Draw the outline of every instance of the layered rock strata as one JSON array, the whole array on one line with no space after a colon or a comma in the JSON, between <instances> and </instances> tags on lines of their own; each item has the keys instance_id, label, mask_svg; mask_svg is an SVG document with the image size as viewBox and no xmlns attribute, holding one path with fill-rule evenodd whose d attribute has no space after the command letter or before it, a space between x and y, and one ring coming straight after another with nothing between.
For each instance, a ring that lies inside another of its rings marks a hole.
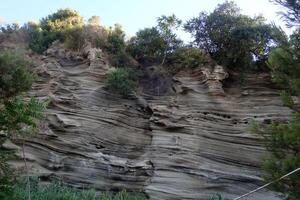
<instances>
[{"instance_id":1,"label":"layered rock strata","mask_svg":"<svg viewBox=\"0 0 300 200\"><path fill-rule=\"evenodd\" d=\"M62 56L60 51L49 50L36 71L40 78L35 84L30 94L43 99L50 98L51 102L47 110L42 129L35 137L26 139L25 149L31 173L44 177L60 177L68 184L82 188L93 187L99 190L115 190L124 189L144 192L152 199L206 199L214 193L219 193L230 199L254 189L262 184L260 165L265 152L262 140L248 130L253 119L263 123L268 123L272 120L287 120L292 112L283 106L277 90L273 88L266 75L248 76L243 85L232 84L224 89L222 81L229 76L221 66L200 69L178 73L173 79L171 92L157 95L147 94L146 90L137 97L126 99L106 91L104 86L107 73L112 68L102 60L100 51L86 51L91 61L79 56ZM277 195L267 190L252 194L248 199L277 199ZM12 143L8 140L5 145L10 148L20 149L20 141L16 140ZM13 160L12 164L17 167L23 165L22 160Z\"/></svg>"}]
</instances>

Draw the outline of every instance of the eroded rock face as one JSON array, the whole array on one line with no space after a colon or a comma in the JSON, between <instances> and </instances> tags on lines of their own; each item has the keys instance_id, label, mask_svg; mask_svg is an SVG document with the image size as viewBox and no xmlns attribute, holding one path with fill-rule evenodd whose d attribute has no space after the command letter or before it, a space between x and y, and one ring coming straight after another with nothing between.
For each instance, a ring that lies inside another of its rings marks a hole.
<instances>
[{"instance_id":1,"label":"eroded rock face","mask_svg":"<svg viewBox=\"0 0 300 200\"><path fill-rule=\"evenodd\" d=\"M230 199L254 189L262 184L261 174L259 167L265 151L262 145L261 139L249 132L249 125L252 120L263 121L289 118L291 111L282 105L277 89L271 88L265 76L261 75L256 77L249 76L244 86L233 85L227 88L222 89L222 81L229 75L219 66L209 69L199 69L189 72L180 73L174 77L174 94L159 96L141 95L136 99L123 99L119 96L110 93L103 89L107 71L111 69L97 59L89 65L85 62L80 63L74 62L65 63L60 61L60 57L54 54L43 59L44 64L35 70L42 78L35 84L31 94L43 98L51 97L52 101L48 109L42 131L35 138L27 138L25 148L31 172L44 177L55 176L62 177L65 182L78 187L93 187L99 190L107 190L126 189L132 191L143 191L152 199L206 199L214 193L219 193ZM252 195L247 199L278 199L273 192L264 190ZM22 161L17 160L10 162L16 166L22 166ZM13 148L12 143L6 142L7 146ZM145 107L149 108L152 112L145 112ZM18 141L13 142L20 145Z\"/></svg>"}]
</instances>

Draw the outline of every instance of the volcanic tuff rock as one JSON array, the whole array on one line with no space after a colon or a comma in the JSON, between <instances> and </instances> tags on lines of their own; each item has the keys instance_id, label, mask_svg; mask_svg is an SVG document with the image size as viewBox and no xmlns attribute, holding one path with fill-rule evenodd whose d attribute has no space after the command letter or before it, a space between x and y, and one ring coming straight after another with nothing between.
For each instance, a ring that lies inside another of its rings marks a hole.
<instances>
[{"instance_id":1,"label":"volcanic tuff rock","mask_svg":"<svg viewBox=\"0 0 300 200\"><path fill-rule=\"evenodd\" d=\"M250 75L245 78L244 84L230 84L224 88L221 84L228 75L221 66L198 69L178 73L173 79L173 92L157 95L143 93L138 96L126 99L106 91L104 86L107 73L111 68L99 57L90 56L91 61L70 56L65 57L53 49L48 51L40 66L34 70L41 77L35 84L30 94L43 99L51 99L41 131L33 138L26 139L25 150L31 172L43 177L61 176L65 182L77 187L94 187L99 190L115 190L123 188L132 191L143 191L152 199L207 199L211 194L220 193L230 199L254 189L262 184L261 174L259 167L265 151L260 138L249 131L251 120L267 123L271 120L287 120L292 112L283 106L277 90L273 88L266 75ZM252 195L247 199L277 199L276 195L266 189ZM14 139L13 143L8 141L4 144L10 148L20 149L20 141ZM10 162L15 166L23 166L22 160L14 160ZM146 112L145 107L150 108Z\"/></svg>"}]
</instances>

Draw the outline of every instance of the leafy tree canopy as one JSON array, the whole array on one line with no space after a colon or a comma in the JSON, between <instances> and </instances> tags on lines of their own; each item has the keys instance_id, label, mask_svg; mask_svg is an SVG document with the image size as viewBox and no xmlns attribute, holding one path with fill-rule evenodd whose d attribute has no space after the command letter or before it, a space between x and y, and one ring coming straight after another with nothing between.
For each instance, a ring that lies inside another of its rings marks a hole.
<instances>
[{"instance_id":1,"label":"leafy tree canopy","mask_svg":"<svg viewBox=\"0 0 300 200\"><path fill-rule=\"evenodd\" d=\"M283 38L283 32L275 26L270 24L266 24L265 19L261 16L251 17L241 14L240 10L234 2L230 1L231 2L226 1L225 3L218 5L212 13L201 12L198 17L193 18L185 24L185 30L191 33L194 38L193 44L206 51L219 63L232 68L236 67L241 68L253 68L255 63L262 63L267 60L268 53L271 47L275 45L277 41Z\"/></svg>"},{"instance_id":2,"label":"leafy tree canopy","mask_svg":"<svg viewBox=\"0 0 300 200\"><path fill-rule=\"evenodd\" d=\"M300 44L299 40L300 36L299 30L293 33L290 37L289 43L284 43L275 49L271 51L269 57L268 64L271 70L273 81L281 86L290 94L299 96L300 94Z\"/></svg>"},{"instance_id":3,"label":"leafy tree canopy","mask_svg":"<svg viewBox=\"0 0 300 200\"><path fill-rule=\"evenodd\" d=\"M78 11L70 9L66 8L68 9L60 9L56 12L50 15L49 15L45 18L44 18L40 21L40 25L43 30L50 31L55 31L62 30L74 27L75 26L82 26L84 23L82 15L81 17Z\"/></svg>"},{"instance_id":4,"label":"leafy tree canopy","mask_svg":"<svg viewBox=\"0 0 300 200\"><path fill-rule=\"evenodd\" d=\"M182 45L182 41L178 38L175 32L181 25L181 21L175 15L167 16L163 15L157 19L157 26L150 28L146 28L137 32L135 37L131 38L128 44L127 51L138 61L143 64L157 64L159 63L163 65L167 56L171 54L174 50Z\"/></svg>"},{"instance_id":5,"label":"leafy tree canopy","mask_svg":"<svg viewBox=\"0 0 300 200\"><path fill-rule=\"evenodd\" d=\"M281 94L284 104L295 110L296 113L292 120L286 123L273 122L266 130L267 135L265 136L266 146L270 153L268 158L264 160L263 168L265 172L265 180L270 181L276 179L300 167L300 113L291 96L300 96L300 38L299 24L300 24L299 14L300 8L300 2L297 0L274 0L274 2L282 5L288 9L286 12L281 13L285 19L289 26L294 26L298 29L290 36L289 41L280 42L277 48L273 49L270 53L268 64L271 70L272 77L273 81L281 86L283 90ZM300 173L295 173L280 181L273 184L273 188L277 191L285 193L288 200L295 200L300 199ZM260 132L264 132L262 128L261 128Z\"/></svg>"},{"instance_id":6,"label":"leafy tree canopy","mask_svg":"<svg viewBox=\"0 0 300 200\"><path fill-rule=\"evenodd\" d=\"M291 27L296 26L298 29L300 26L300 1L298 0L270 0L273 2L286 8L288 10L280 13L284 20L286 21L287 25L287 26Z\"/></svg>"},{"instance_id":7,"label":"leafy tree canopy","mask_svg":"<svg viewBox=\"0 0 300 200\"><path fill-rule=\"evenodd\" d=\"M163 38L155 27L151 27L153 28L146 28L137 32L135 37L131 38L128 44L128 46L127 50L135 59L141 63L156 63L161 61L163 56L164 50L165 48L166 50L166 45Z\"/></svg>"},{"instance_id":8,"label":"leafy tree canopy","mask_svg":"<svg viewBox=\"0 0 300 200\"><path fill-rule=\"evenodd\" d=\"M162 38L163 38L166 45L165 46L163 58L161 64L163 65L166 58L167 54L179 46L182 41L180 41L177 37L176 33L174 31L178 29L180 26L182 22L180 19L179 19L173 14L174 15L167 16L163 15L157 19L158 24L157 27L160 33Z\"/></svg>"}]
</instances>

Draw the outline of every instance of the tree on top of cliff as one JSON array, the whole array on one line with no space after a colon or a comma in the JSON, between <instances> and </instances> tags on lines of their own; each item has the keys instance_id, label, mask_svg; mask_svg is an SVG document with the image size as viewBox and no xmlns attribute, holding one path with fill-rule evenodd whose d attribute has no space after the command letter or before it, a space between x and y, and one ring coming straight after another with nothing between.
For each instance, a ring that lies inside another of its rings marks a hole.
<instances>
[{"instance_id":1,"label":"tree on top of cliff","mask_svg":"<svg viewBox=\"0 0 300 200\"><path fill-rule=\"evenodd\" d=\"M137 61L143 64L148 64L157 63L161 62L163 55L163 51L166 47L166 45L163 38L155 27L151 27L153 28L146 28L141 30L137 32L135 36L130 39L128 43L127 50Z\"/></svg>"},{"instance_id":2,"label":"tree on top of cliff","mask_svg":"<svg viewBox=\"0 0 300 200\"><path fill-rule=\"evenodd\" d=\"M83 26L84 24L83 18L79 13L78 11L71 9L67 9L69 8L65 9L60 9L56 12L47 16L40 21L40 26L43 30L50 31L57 31L66 29L71 28L77 26Z\"/></svg>"},{"instance_id":3,"label":"tree on top of cliff","mask_svg":"<svg viewBox=\"0 0 300 200\"><path fill-rule=\"evenodd\" d=\"M180 19L179 19L173 14L174 15L167 16L163 15L157 19L158 24L157 27L166 45L165 46L163 57L161 64L162 66L164 63L168 53L178 47L179 43L181 43L181 41L177 39L177 36L174 30L177 30L180 26L182 22Z\"/></svg>"},{"instance_id":4,"label":"tree on top of cliff","mask_svg":"<svg viewBox=\"0 0 300 200\"><path fill-rule=\"evenodd\" d=\"M67 33L74 28L81 28L84 24L83 17L78 13L80 12L70 9L59 9L58 11L40 20L40 23L36 26L29 26L28 28L29 47L36 52L41 53L49 47L53 41L58 40L63 42L66 38Z\"/></svg>"},{"instance_id":5,"label":"tree on top of cliff","mask_svg":"<svg viewBox=\"0 0 300 200\"><path fill-rule=\"evenodd\" d=\"M193 18L185 24L185 30L193 35L194 39L193 44L198 47L208 52L212 57L214 59L221 64L233 68L254 68L256 63L264 63L267 59L270 48L276 44L278 35L281 31L273 25L267 24L265 18L261 16L254 17L252 18L246 15L241 14L240 10L234 2L230 1L231 2L226 1L226 2L217 6L212 13L201 12L198 17Z\"/></svg>"},{"instance_id":6,"label":"tree on top of cliff","mask_svg":"<svg viewBox=\"0 0 300 200\"><path fill-rule=\"evenodd\" d=\"M178 38L175 32L180 26L182 22L174 15L168 16L163 15L157 19L157 26L143 29L137 32L136 36L132 37L128 43L127 51L139 62L146 65L159 64L163 65L168 55L169 55L177 48L181 46L183 42Z\"/></svg>"}]
</instances>

